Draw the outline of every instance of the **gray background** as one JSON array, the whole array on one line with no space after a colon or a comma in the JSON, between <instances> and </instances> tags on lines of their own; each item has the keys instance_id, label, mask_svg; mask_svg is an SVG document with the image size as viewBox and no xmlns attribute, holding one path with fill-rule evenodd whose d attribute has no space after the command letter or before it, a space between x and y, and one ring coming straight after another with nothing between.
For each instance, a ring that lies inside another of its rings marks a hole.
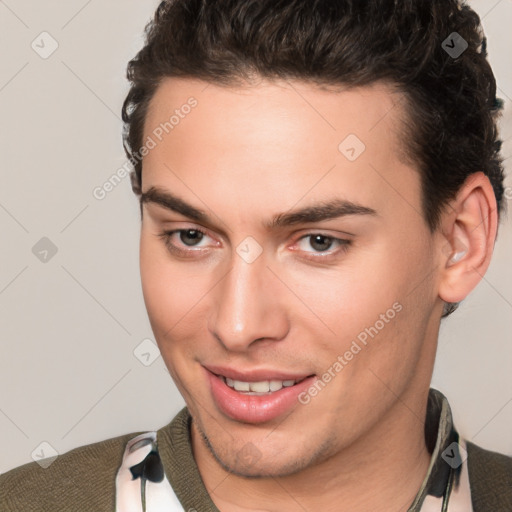
<instances>
[{"instance_id":1,"label":"gray background","mask_svg":"<svg viewBox=\"0 0 512 512\"><path fill-rule=\"evenodd\" d=\"M120 111L127 89L125 65L141 46L143 28L159 2L134 0L70 0L66 1L0 0L1 65L0 70L1 159L0 212L1 251L0 280L0 472L54 453L47 443L58 453L129 432L157 429L168 423L184 405L154 344L142 340L153 339L141 292L138 262L139 210L127 177L101 201L94 198L93 190L107 181L126 162L122 148ZM459 433L479 445L512 455L512 222L510 216L502 221L492 266L478 287L453 316L442 323L437 362L432 385L445 393L450 400ZM501 125L505 159L512 154L512 81L511 50L512 0L481 0L470 2L482 18L488 38L490 58L506 108ZM508 209L512 198L511 158L507 160ZM46 60L39 55L51 49L52 40L40 33L47 31L59 46ZM39 252L49 248L46 236L57 249L56 254Z\"/></svg>"}]
</instances>

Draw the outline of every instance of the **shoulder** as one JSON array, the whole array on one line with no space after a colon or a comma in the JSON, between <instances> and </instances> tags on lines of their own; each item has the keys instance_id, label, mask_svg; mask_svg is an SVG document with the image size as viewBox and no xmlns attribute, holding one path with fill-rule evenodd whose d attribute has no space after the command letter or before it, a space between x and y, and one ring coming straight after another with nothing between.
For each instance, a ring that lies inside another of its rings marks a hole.
<instances>
[{"instance_id":1,"label":"shoulder","mask_svg":"<svg viewBox=\"0 0 512 512\"><path fill-rule=\"evenodd\" d=\"M31 512L53 510L95 511L100 512L114 510L115 492L115 481L117 470L121 463L126 444L131 439L143 432L134 432L92 444L81 446L60 455L46 468L36 462L27 463L0 475L0 511L5 512L18 511Z\"/></svg>"},{"instance_id":2,"label":"shoulder","mask_svg":"<svg viewBox=\"0 0 512 512\"><path fill-rule=\"evenodd\" d=\"M474 511L476 512L492 510L512 510L512 457L488 450L482 448L470 442L467 442L467 448L468 456L467 460L469 477Z\"/></svg>"}]
</instances>

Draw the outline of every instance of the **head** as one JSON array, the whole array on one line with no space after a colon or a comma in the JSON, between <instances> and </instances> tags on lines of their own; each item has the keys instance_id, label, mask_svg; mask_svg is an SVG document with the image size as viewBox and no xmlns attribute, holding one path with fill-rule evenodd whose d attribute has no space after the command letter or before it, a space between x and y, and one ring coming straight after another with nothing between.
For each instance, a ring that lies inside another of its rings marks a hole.
<instances>
[{"instance_id":1,"label":"head","mask_svg":"<svg viewBox=\"0 0 512 512\"><path fill-rule=\"evenodd\" d=\"M133 190L141 199L141 273L145 303L160 351L203 437L222 465L246 475L269 472L269 456L276 474L294 472L351 443L383 419L403 392L429 389L439 324L476 285L489 264L503 202L503 178L496 124L500 106L478 15L456 0L412 1L343 0L326 5L304 0L233 1L177 0L162 2L146 31L146 45L129 64L130 90L124 104L125 148L134 166ZM212 401L205 365L245 369L281 369L288 374L314 375L326 385L305 393L288 416L254 424L228 418ZM263 456L250 468L234 454L251 441ZM446 48L447 37L451 48L465 41L468 47L455 57ZM455 31L462 39L448 39Z\"/></svg>"}]
</instances>

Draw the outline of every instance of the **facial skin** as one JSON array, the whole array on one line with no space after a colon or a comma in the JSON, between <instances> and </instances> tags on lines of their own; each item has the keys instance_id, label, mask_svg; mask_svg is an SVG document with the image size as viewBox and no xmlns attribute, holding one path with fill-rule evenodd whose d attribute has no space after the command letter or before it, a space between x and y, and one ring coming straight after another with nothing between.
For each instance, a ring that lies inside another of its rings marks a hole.
<instances>
[{"instance_id":1,"label":"facial skin","mask_svg":"<svg viewBox=\"0 0 512 512\"><path fill-rule=\"evenodd\" d=\"M493 205L488 180L480 174L464 189L443 218L443 228L432 235L422 215L420 177L414 168L400 159L400 97L382 85L329 93L306 83L265 82L249 87L222 87L195 80L174 78L163 80L151 102L146 120L144 140L193 96L198 104L144 157L142 192L158 186L208 214L212 223L197 222L152 202L144 202L140 248L141 279L148 316L163 358L193 417L192 440L194 455L207 490L220 510L324 511L407 510L425 477L430 459L424 443L424 421L443 300L462 300L477 283L476 268L483 274L488 265L496 229L495 213L488 215ZM362 348L308 404L297 403L290 412L266 423L251 424L233 420L216 408L202 365L217 365L243 370L268 369L320 377L347 352L360 333L371 327L397 303L401 308ZM263 224L277 214L334 199L344 199L377 211L375 215L360 214L267 230ZM356 134L367 148L355 161L349 161L337 147L350 134ZM256 240L263 253L249 264L236 251L248 236ZM168 250L162 231L198 229L206 233L201 240L186 231L173 234L169 242L186 252L187 257ZM467 255L452 266L448 261L456 241L468 248ZM345 246L329 238L315 242L315 233L350 241ZM242 457L249 445L258 457Z\"/></svg>"}]
</instances>

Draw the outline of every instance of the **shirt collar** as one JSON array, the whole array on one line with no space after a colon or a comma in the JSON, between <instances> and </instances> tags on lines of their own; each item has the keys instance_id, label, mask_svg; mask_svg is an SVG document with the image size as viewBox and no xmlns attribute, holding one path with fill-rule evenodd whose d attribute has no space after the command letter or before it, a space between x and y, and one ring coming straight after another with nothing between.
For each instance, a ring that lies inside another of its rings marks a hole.
<instances>
[{"instance_id":1,"label":"shirt collar","mask_svg":"<svg viewBox=\"0 0 512 512\"><path fill-rule=\"evenodd\" d=\"M427 473L417 494L408 512L421 512L426 496L432 496L438 499L442 498L446 493L450 479L452 469L441 456L451 444L458 441L458 435L454 428L452 415L450 406L446 398L442 393L435 389L431 388L429 392L425 424L424 430L425 436L425 442L428 450L431 454L431 458Z\"/></svg>"}]
</instances>

